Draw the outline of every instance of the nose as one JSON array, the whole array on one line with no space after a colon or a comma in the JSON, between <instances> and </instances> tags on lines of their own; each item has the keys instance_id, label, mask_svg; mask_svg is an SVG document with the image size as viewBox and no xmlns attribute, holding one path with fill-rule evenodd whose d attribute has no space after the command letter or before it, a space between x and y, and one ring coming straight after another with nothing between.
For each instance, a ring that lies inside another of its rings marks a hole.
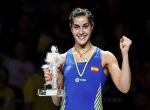
<instances>
[{"instance_id":1,"label":"nose","mask_svg":"<svg viewBox=\"0 0 150 110\"><path fill-rule=\"evenodd\" d=\"M79 33L81 36L84 32L82 28L81 29L80 27Z\"/></svg>"}]
</instances>

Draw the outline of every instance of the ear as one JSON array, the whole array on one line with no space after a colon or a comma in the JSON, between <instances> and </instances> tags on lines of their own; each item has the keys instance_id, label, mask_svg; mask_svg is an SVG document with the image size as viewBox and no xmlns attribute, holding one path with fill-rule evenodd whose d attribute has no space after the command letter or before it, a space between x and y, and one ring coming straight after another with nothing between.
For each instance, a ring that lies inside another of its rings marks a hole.
<instances>
[{"instance_id":1,"label":"ear","mask_svg":"<svg viewBox=\"0 0 150 110\"><path fill-rule=\"evenodd\" d=\"M94 22L92 22L91 25L91 30L93 31L94 26Z\"/></svg>"},{"instance_id":2,"label":"ear","mask_svg":"<svg viewBox=\"0 0 150 110\"><path fill-rule=\"evenodd\" d=\"M94 27L94 22L92 22L92 31Z\"/></svg>"},{"instance_id":3,"label":"ear","mask_svg":"<svg viewBox=\"0 0 150 110\"><path fill-rule=\"evenodd\" d=\"M70 25L70 29L73 34L73 32L72 25L71 27Z\"/></svg>"}]
</instances>

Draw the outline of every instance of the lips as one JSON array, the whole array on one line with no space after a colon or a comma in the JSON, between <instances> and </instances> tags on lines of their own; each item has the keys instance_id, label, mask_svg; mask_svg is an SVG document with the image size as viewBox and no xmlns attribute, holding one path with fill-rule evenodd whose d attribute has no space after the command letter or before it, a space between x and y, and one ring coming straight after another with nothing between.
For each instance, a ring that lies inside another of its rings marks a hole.
<instances>
[{"instance_id":1,"label":"lips","mask_svg":"<svg viewBox=\"0 0 150 110\"><path fill-rule=\"evenodd\" d=\"M77 37L80 39L85 39L85 37Z\"/></svg>"},{"instance_id":2,"label":"lips","mask_svg":"<svg viewBox=\"0 0 150 110\"><path fill-rule=\"evenodd\" d=\"M86 37L87 36L78 36L79 39L84 40Z\"/></svg>"}]
</instances>

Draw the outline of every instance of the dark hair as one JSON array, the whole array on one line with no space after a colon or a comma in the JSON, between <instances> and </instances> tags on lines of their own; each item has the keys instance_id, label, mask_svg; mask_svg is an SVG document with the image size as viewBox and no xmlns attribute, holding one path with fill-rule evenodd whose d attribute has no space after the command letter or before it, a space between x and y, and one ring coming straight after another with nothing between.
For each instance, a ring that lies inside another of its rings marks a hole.
<instances>
[{"instance_id":1,"label":"dark hair","mask_svg":"<svg viewBox=\"0 0 150 110\"><path fill-rule=\"evenodd\" d=\"M87 16L88 19L92 26L93 24L93 16L91 12L89 10L80 8L77 8L75 9L70 13L69 18L69 23L71 28L73 22L73 18L80 16Z\"/></svg>"}]
</instances>

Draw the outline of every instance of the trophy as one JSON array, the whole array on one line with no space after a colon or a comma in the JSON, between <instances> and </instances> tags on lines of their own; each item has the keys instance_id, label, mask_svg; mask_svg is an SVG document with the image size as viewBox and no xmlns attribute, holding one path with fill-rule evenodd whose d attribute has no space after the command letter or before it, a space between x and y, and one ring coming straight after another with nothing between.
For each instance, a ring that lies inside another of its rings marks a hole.
<instances>
[{"instance_id":1,"label":"trophy","mask_svg":"<svg viewBox=\"0 0 150 110\"><path fill-rule=\"evenodd\" d=\"M51 46L51 52L48 52L46 56L45 62L47 63L41 66L43 67L40 68L45 69L49 69L51 71L53 78L53 83L51 88L49 88L50 86L50 81L46 81L44 85L44 88L40 89L38 89L38 95L41 96L58 96L62 97L64 95L64 91L62 89L58 89L57 84L58 77L57 74L57 69L60 65L60 53L59 55L58 50L56 46Z\"/></svg>"}]
</instances>

